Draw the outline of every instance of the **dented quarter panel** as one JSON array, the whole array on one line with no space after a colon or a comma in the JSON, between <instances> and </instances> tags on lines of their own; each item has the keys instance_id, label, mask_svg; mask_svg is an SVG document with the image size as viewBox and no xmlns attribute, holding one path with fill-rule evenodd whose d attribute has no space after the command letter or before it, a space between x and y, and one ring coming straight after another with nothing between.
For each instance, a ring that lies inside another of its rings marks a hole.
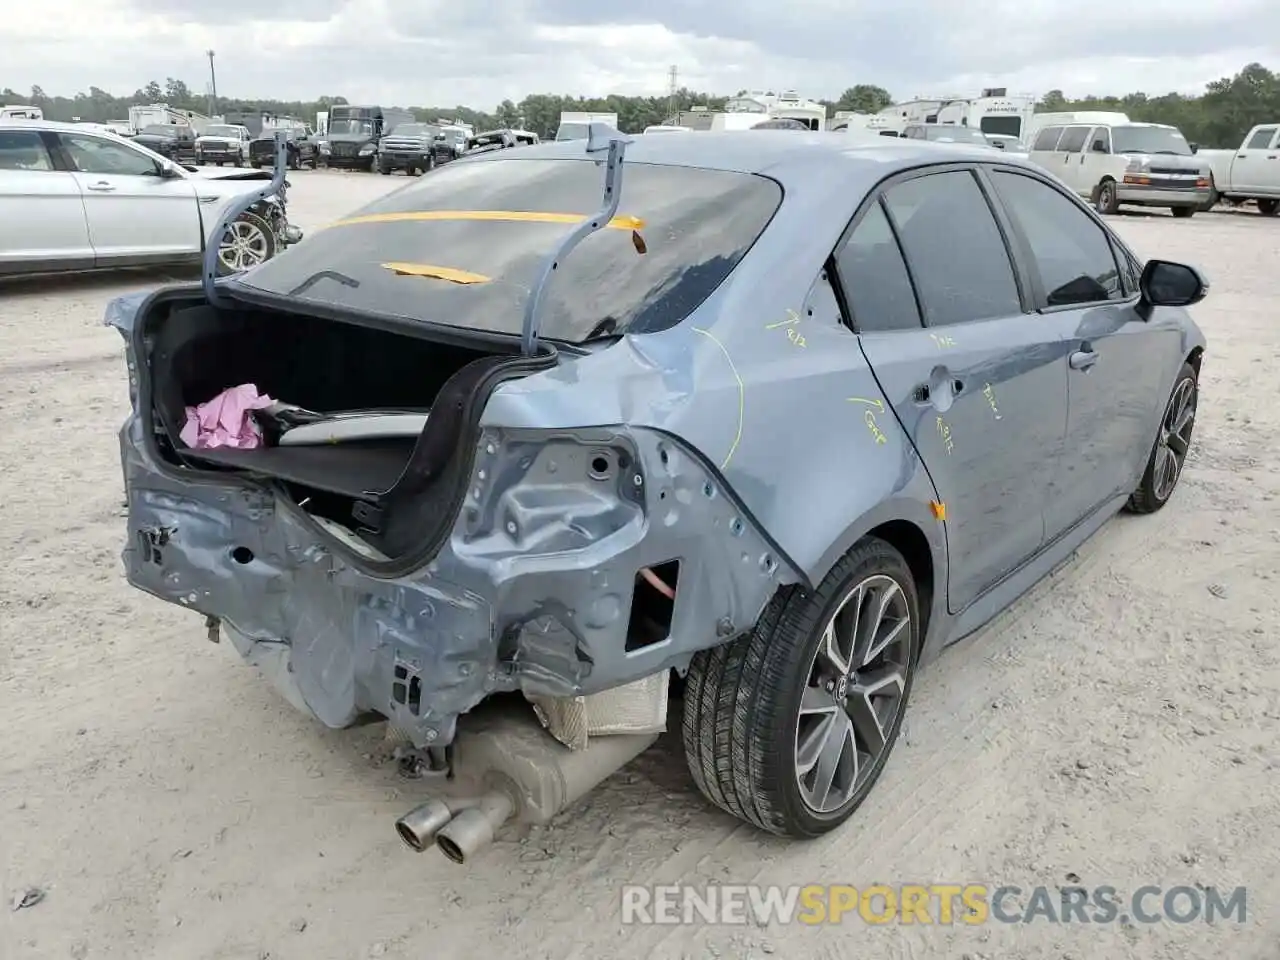
<instances>
[{"instance_id":1,"label":"dented quarter panel","mask_svg":"<svg viewBox=\"0 0 1280 960\"><path fill-rule=\"evenodd\" d=\"M819 582L833 563L880 518L915 522L930 541L936 572L945 575L945 532L926 506L935 495L911 442L903 435L820 269L864 194L859 187L849 190L847 211L831 211L829 184L800 177L786 181L786 200L769 228L726 282L684 323L665 331L624 338L621 344L566 365L501 385L489 401L482 422L496 428L628 423L668 432L703 453L809 585Z\"/></svg>"}]
</instances>

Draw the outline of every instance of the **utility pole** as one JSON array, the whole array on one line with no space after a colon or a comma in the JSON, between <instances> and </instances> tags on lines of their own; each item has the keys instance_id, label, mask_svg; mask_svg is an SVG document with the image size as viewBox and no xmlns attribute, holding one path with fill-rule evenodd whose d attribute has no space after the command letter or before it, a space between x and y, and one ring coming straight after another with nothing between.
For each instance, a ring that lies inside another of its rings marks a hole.
<instances>
[{"instance_id":1,"label":"utility pole","mask_svg":"<svg viewBox=\"0 0 1280 960\"><path fill-rule=\"evenodd\" d=\"M216 115L216 103L217 99L216 84L216 77L214 65L215 52L212 48L206 51L210 66L210 79L209 114L210 118Z\"/></svg>"},{"instance_id":2,"label":"utility pole","mask_svg":"<svg viewBox=\"0 0 1280 960\"><path fill-rule=\"evenodd\" d=\"M669 67L669 95L668 110L669 122L675 123L677 118L678 71L678 66L674 64Z\"/></svg>"}]
</instances>

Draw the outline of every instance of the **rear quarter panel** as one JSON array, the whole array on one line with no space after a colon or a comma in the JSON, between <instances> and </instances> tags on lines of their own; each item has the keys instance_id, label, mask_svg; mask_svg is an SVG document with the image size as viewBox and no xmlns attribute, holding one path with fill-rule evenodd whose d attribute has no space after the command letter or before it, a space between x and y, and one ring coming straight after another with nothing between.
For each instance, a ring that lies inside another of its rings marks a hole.
<instances>
[{"instance_id":1,"label":"rear quarter panel","mask_svg":"<svg viewBox=\"0 0 1280 960\"><path fill-rule=\"evenodd\" d=\"M491 397L483 422L490 427L563 427L628 423L664 430L698 451L724 478L762 528L809 581L815 584L864 531L884 520L907 519L917 524L929 540L936 570L945 569L943 529L929 509L933 489L910 443L900 431L850 330L842 324L837 302L822 273L823 265L869 184L852 185L833 212L831 190L817 179L791 187L779 213L730 278L686 321L666 331L627 338L616 346L548 372L504 385Z\"/></svg>"}]
</instances>

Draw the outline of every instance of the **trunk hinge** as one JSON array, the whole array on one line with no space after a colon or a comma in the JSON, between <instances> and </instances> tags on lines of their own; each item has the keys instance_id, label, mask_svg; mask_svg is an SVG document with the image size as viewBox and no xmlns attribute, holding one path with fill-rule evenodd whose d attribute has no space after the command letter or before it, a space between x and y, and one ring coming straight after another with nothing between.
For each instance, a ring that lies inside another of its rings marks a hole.
<instances>
[{"instance_id":1,"label":"trunk hinge","mask_svg":"<svg viewBox=\"0 0 1280 960\"><path fill-rule=\"evenodd\" d=\"M608 226L619 206L623 180L623 163L626 145L634 141L622 135L608 124L593 122L589 126L586 151L591 155L607 149L602 205L598 212L577 226L560 244L543 265L542 271L527 300L522 332L522 351L525 356L533 356L537 346L538 328L537 314L546 285L554 274L565 257L585 238L598 230Z\"/></svg>"},{"instance_id":2,"label":"trunk hinge","mask_svg":"<svg viewBox=\"0 0 1280 960\"><path fill-rule=\"evenodd\" d=\"M205 295L210 304L216 306L227 306L230 302L217 287L218 277L217 273L219 249L230 224L255 205L275 194L284 205L286 198L288 185L286 178L288 152L286 131L277 130L274 135L276 150L272 180L262 187L235 199L223 214L217 226L209 235L210 239L204 253L202 282Z\"/></svg>"}]
</instances>

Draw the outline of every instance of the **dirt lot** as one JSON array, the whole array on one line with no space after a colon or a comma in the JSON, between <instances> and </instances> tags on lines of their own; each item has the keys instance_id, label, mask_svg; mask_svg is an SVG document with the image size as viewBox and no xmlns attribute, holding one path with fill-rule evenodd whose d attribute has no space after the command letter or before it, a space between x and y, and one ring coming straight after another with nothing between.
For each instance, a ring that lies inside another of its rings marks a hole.
<instances>
[{"instance_id":1,"label":"dirt lot","mask_svg":"<svg viewBox=\"0 0 1280 960\"><path fill-rule=\"evenodd\" d=\"M1210 299L1195 312L1210 338L1194 456L1171 507L1152 518L1117 518L1066 568L981 635L951 650L924 675L915 692L903 743L857 820L827 840L788 847L714 812L694 791L676 746L663 742L543 831L508 835L466 869L401 847L391 823L428 790L382 759L380 727L333 733L296 714L226 646L206 643L200 619L127 588L118 561L123 525L115 433L128 401L117 334L99 326L107 299L158 278L44 282L0 289L0 667L0 894L0 957L186 960L471 957L488 950L512 958L677 957L1056 958L1280 958L1276 840L1280 835L1280 631L1280 408L1272 399L1280 374L1280 300L1274 283L1280 224L1251 214L1215 213L1178 223L1164 216L1119 216L1117 226L1144 253L1201 262L1215 282ZM868 926L853 916L840 928L619 925L622 883L970 883L1054 886L1076 881L1130 891L1144 884L1249 887L1247 924ZM305 229L339 215L404 180L306 171L294 176L293 216ZM46 891L42 902L13 912L8 908L30 886Z\"/></svg>"}]
</instances>

